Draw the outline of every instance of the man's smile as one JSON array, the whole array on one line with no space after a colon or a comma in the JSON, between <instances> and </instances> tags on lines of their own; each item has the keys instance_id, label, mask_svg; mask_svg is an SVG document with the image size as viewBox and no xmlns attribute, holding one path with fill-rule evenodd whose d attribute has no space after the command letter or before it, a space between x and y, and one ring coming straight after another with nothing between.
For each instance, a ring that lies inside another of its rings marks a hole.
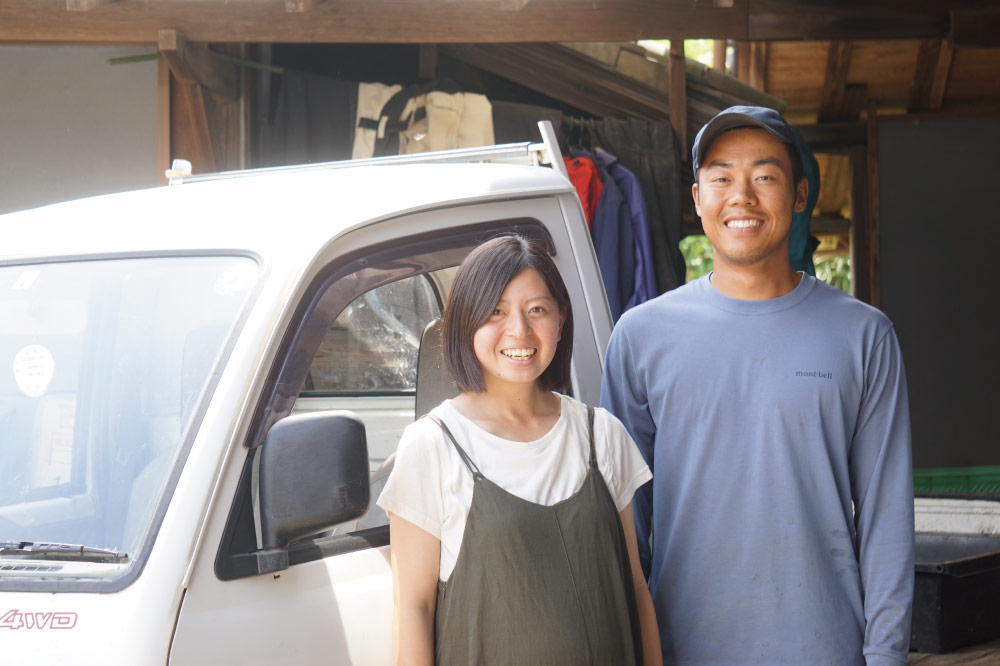
<instances>
[{"instance_id":1,"label":"man's smile","mask_svg":"<svg viewBox=\"0 0 1000 666\"><path fill-rule=\"evenodd\" d=\"M733 218L735 219L726 220L724 223L727 228L734 229L747 229L759 227L763 225L763 220L756 218Z\"/></svg>"}]
</instances>

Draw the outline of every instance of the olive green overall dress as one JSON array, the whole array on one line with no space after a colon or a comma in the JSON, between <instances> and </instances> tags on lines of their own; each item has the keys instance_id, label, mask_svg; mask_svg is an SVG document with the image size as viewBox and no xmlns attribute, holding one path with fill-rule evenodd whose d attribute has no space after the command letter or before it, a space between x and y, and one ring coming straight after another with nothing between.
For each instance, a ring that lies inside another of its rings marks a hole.
<instances>
[{"instance_id":1,"label":"olive green overall dress","mask_svg":"<svg viewBox=\"0 0 1000 666\"><path fill-rule=\"evenodd\" d=\"M507 664L519 666L540 665L631 665L642 662L641 632L628 553L619 514L596 462L593 432L594 409L588 408L590 461L583 486L573 495L549 507L519 498L486 479L443 422L431 416L451 441L474 478L472 501L455 567L448 581L439 583L435 623L435 657L437 665Z\"/></svg>"}]
</instances>

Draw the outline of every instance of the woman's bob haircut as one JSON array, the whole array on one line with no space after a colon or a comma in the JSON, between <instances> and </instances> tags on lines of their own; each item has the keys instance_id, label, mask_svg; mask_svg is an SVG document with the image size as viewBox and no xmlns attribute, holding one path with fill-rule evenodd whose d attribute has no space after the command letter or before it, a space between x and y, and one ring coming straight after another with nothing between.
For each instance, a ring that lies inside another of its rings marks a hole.
<instances>
[{"instance_id":1,"label":"woman's bob haircut","mask_svg":"<svg viewBox=\"0 0 1000 666\"><path fill-rule=\"evenodd\" d=\"M524 269L531 268L540 275L565 318L554 357L538 380L542 390L564 390L569 386L573 336L573 318L568 292L555 264L544 248L530 239L517 235L507 235L494 238L478 246L469 253L460 266L453 283L442 318L442 350L445 367L461 391L482 392L486 389L481 367L474 350L474 336L477 330L487 322L508 283Z\"/></svg>"}]
</instances>

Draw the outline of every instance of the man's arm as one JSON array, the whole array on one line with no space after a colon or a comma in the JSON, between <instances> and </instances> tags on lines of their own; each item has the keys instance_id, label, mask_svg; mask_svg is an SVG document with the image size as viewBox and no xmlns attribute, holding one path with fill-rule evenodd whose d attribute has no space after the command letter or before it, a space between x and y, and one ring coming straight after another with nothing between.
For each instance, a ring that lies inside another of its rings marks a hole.
<instances>
[{"instance_id":1,"label":"man's arm","mask_svg":"<svg viewBox=\"0 0 1000 666\"><path fill-rule=\"evenodd\" d=\"M909 643L914 574L914 525L909 413L905 374L896 336L891 328L876 346L866 368L866 383L850 453L851 484L854 503L859 567L864 594L865 629L864 652L868 666L895 666L906 662Z\"/></svg>"},{"instance_id":2,"label":"man's arm","mask_svg":"<svg viewBox=\"0 0 1000 666\"><path fill-rule=\"evenodd\" d=\"M623 325L619 323L613 331L607 351L602 383L601 406L611 412L622 422L637 445L651 471L654 467L654 446L656 427L649 411L644 389L634 369L630 341ZM652 480L637 489L633 499L639 557L644 575L649 579L651 558L650 542L652 511Z\"/></svg>"}]
</instances>

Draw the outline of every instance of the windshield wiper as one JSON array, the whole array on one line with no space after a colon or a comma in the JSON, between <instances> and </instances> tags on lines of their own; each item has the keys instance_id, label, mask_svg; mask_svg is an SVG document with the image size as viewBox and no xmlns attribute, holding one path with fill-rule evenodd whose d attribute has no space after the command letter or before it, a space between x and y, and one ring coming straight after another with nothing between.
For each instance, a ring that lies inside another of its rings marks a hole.
<instances>
[{"instance_id":1,"label":"windshield wiper","mask_svg":"<svg viewBox=\"0 0 1000 666\"><path fill-rule=\"evenodd\" d=\"M75 561L118 562L128 558L128 554L112 549L106 549L81 545L45 542L15 541L0 542L0 558L11 555L39 559Z\"/></svg>"}]
</instances>

